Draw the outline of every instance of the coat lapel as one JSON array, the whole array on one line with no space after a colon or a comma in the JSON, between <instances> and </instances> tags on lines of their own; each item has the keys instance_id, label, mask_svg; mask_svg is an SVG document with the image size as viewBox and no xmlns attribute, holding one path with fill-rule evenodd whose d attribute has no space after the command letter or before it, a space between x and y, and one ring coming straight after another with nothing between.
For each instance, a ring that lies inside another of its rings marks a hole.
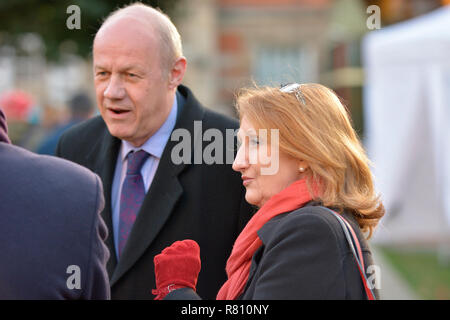
<instances>
[{"instance_id":1,"label":"coat lapel","mask_svg":"<svg viewBox=\"0 0 450 320\"><path fill-rule=\"evenodd\" d=\"M152 243L165 224L171 214L174 207L183 193L183 189L177 176L187 167L187 164L181 164L177 165L172 162L171 157L172 148L179 142L169 140L162 155L157 171L134 224L120 259L114 272L111 279L111 286L115 284L122 275L131 268ZM194 138L194 120L202 120L204 111L187 88L180 86L179 90L186 100L181 112L178 113L176 125L174 129L181 128L187 129ZM195 146L199 145L194 141Z\"/></svg>"},{"instance_id":2,"label":"coat lapel","mask_svg":"<svg viewBox=\"0 0 450 320\"><path fill-rule=\"evenodd\" d=\"M110 257L107 263L107 269L110 279L117 265L117 258L115 253L114 244L112 218L111 193L116 161L121 144L120 140L110 135L106 127L105 128L103 137L99 142L97 146L93 149L91 153L87 155L87 161L93 165L92 170L99 175L103 183L105 202L105 207L101 214L103 219L109 230L107 238L105 242L110 252Z\"/></svg>"}]
</instances>

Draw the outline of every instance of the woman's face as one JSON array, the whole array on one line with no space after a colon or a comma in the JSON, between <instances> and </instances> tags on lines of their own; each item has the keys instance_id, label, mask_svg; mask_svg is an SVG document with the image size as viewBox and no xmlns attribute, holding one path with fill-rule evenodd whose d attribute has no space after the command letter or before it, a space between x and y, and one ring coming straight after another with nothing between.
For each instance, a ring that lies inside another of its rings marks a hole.
<instances>
[{"instance_id":1,"label":"woman's face","mask_svg":"<svg viewBox=\"0 0 450 320\"><path fill-rule=\"evenodd\" d=\"M287 187L293 182L302 178L302 174L299 170L303 162L295 159L283 153L278 150L278 142L273 131L271 141L268 141L267 135L263 134L254 128L252 124L244 116L241 121L240 128L237 135L240 145L235 159L233 165L233 170L240 172L242 176L243 184L246 188L246 193L245 197L247 202L258 207L262 207L267 200ZM271 168L276 170L267 170Z\"/></svg>"}]
</instances>

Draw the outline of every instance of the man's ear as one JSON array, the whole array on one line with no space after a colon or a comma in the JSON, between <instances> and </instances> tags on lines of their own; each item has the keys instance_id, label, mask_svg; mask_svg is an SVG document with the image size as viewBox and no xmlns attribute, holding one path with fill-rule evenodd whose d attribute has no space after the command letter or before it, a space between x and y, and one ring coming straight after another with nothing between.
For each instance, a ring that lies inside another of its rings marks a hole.
<instances>
[{"instance_id":1,"label":"man's ear","mask_svg":"<svg viewBox=\"0 0 450 320\"><path fill-rule=\"evenodd\" d=\"M169 88L171 89L175 89L182 81L186 70L187 64L186 58L182 56L175 61L175 62L172 68L169 72Z\"/></svg>"}]
</instances>

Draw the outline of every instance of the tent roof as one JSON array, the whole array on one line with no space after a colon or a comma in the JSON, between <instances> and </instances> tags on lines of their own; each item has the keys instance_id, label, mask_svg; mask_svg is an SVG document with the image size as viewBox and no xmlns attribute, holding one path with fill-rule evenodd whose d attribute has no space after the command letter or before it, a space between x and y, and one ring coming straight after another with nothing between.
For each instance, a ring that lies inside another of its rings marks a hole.
<instances>
[{"instance_id":1,"label":"tent roof","mask_svg":"<svg viewBox=\"0 0 450 320\"><path fill-rule=\"evenodd\" d=\"M363 40L363 45L364 59L366 59L366 65L377 64L375 65L397 64L401 65L406 64L423 63L427 61L436 63L443 60L448 63L449 59L450 45L450 6L445 6L425 15L375 31L369 32Z\"/></svg>"}]
</instances>

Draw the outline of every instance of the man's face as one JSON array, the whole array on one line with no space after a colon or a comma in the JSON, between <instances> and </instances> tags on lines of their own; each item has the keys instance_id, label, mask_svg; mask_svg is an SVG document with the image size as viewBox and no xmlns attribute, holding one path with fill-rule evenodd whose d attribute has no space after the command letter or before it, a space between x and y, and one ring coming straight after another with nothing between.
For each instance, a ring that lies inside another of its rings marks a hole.
<instances>
[{"instance_id":1,"label":"man's face","mask_svg":"<svg viewBox=\"0 0 450 320\"><path fill-rule=\"evenodd\" d=\"M155 133L164 122L168 115L173 102L174 95L172 90L168 88L168 80L161 67L159 42L152 28L145 28L139 23L132 19L125 18L121 20L112 22L102 27L98 33L94 42L93 52L94 72L94 80L98 107L111 135L129 142L135 146L141 146L149 137Z\"/></svg>"}]
</instances>

